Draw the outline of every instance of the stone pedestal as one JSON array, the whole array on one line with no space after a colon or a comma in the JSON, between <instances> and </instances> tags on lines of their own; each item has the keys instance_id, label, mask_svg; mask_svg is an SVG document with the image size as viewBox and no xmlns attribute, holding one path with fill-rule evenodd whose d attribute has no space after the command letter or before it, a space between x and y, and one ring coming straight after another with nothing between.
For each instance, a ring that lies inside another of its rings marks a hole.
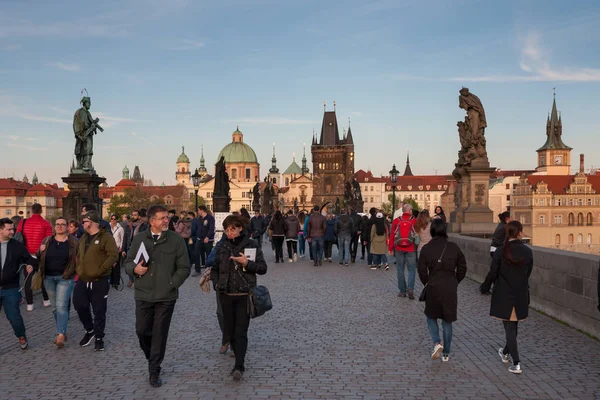
<instances>
[{"instance_id":1,"label":"stone pedestal","mask_svg":"<svg viewBox=\"0 0 600 400\"><path fill-rule=\"evenodd\" d=\"M495 230L495 225L493 217L493 212L489 207L489 191L490 177L496 168L490 168L487 159L476 159L468 166L461 168L461 176L456 189L455 198L459 203L458 208L451 213L451 218L450 231L460 233L480 234L487 233L491 233Z\"/></svg>"},{"instance_id":2,"label":"stone pedestal","mask_svg":"<svg viewBox=\"0 0 600 400\"><path fill-rule=\"evenodd\" d=\"M102 200L99 196L99 186L105 182L105 178L100 177L94 173L72 173L67 177L62 177L63 182L68 185L69 191L67 197L63 198L63 215L67 220L72 219L79 220L83 204L91 203L96 205L98 211L101 216L102 210Z\"/></svg>"},{"instance_id":3,"label":"stone pedestal","mask_svg":"<svg viewBox=\"0 0 600 400\"><path fill-rule=\"evenodd\" d=\"M213 210L211 210L215 213L220 212L228 213L230 210L230 197L228 196L222 196L216 195L218 196L213 196Z\"/></svg>"}]
</instances>

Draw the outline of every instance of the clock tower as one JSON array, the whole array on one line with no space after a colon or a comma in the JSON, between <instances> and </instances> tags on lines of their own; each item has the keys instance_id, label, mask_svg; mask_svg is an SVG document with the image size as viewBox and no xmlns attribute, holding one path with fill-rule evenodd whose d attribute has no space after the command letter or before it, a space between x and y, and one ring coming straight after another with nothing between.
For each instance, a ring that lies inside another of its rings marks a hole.
<instances>
[{"instance_id":1,"label":"clock tower","mask_svg":"<svg viewBox=\"0 0 600 400\"><path fill-rule=\"evenodd\" d=\"M570 157L572 148L564 144L562 140L562 120L557 111L555 93L552 110L547 120L546 132L547 138L545 144L537 150L538 156L538 166L536 169L537 174L550 175L570 175L571 171Z\"/></svg>"}]
</instances>

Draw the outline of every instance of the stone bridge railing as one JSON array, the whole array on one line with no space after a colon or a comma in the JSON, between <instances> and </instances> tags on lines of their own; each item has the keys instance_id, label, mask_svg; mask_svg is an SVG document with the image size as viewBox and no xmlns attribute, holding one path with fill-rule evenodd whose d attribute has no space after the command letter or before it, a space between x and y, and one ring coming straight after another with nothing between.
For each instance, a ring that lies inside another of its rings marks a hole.
<instances>
[{"instance_id":1,"label":"stone bridge railing","mask_svg":"<svg viewBox=\"0 0 600 400\"><path fill-rule=\"evenodd\" d=\"M600 262L600 257L593 255L532 246L534 257L534 267L530 280L531 307L548 315L596 337L600 339L600 313L597 308L598 302L597 284ZM490 239L483 239L451 234L451 240L458 244L464 252L468 266L468 277L478 282L483 282L488 271L491 261L489 252L490 248Z\"/></svg>"}]
</instances>

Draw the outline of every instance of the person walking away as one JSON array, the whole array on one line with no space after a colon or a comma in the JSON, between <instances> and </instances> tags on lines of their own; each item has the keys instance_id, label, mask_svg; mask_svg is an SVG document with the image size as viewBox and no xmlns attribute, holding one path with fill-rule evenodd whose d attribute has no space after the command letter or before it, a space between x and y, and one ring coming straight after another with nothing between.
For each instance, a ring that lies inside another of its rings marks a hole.
<instances>
[{"instance_id":1,"label":"person walking away","mask_svg":"<svg viewBox=\"0 0 600 400\"><path fill-rule=\"evenodd\" d=\"M445 224L447 221L443 208L441 206L437 206L434 210L434 215L433 219L441 219Z\"/></svg>"},{"instance_id":2,"label":"person walking away","mask_svg":"<svg viewBox=\"0 0 600 400\"><path fill-rule=\"evenodd\" d=\"M262 248L262 238L264 234L266 229L265 222L264 218L261 216L259 211L255 211L254 215L250 221L249 230L253 239L257 241L258 245Z\"/></svg>"},{"instance_id":3,"label":"person walking away","mask_svg":"<svg viewBox=\"0 0 600 400\"><path fill-rule=\"evenodd\" d=\"M33 274L39 262L32 256L24 245L13 238L15 233L15 227L11 219L3 217L0 221L0 309L4 308L4 312L19 342L20 347L23 351L28 347L28 343L26 335L26 329L20 311L19 304L21 300L21 294L19 289L20 283L20 270L23 264L28 276Z\"/></svg>"},{"instance_id":4,"label":"person walking away","mask_svg":"<svg viewBox=\"0 0 600 400\"><path fill-rule=\"evenodd\" d=\"M358 250L358 245L361 232L361 216L353 209L351 209L350 217L352 221L352 227L350 243L350 262L355 263L356 258Z\"/></svg>"},{"instance_id":5,"label":"person walking away","mask_svg":"<svg viewBox=\"0 0 600 400\"><path fill-rule=\"evenodd\" d=\"M299 226L298 239L298 254L300 258L304 258L305 252L305 247L306 241L304 228L306 219L306 215L305 213L301 211L298 215Z\"/></svg>"},{"instance_id":6,"label":"person walking away","mask_svg":"<svg viewBox=\"0 0 600 400\"><path fill-rule=\"evenodd\" d=\"M377 212L371 227L370 240L370 251L373 257L373 263L370 268L372 271L382 267L382 255L385 254L388 231L386 227L385 220L383 213Z\"/></svg>"},{"instance_id":7,"label":"person walking away","mask_svg":"<svg viewBox=\"0 0 600 400\"><path fill-rule=\"evenodd\" d=\"M422 210L419 215L415 223L415 232L419 237L419 243L417 249L417 262L418 262L421 250L432 238L430 231L431 229L431 220L428 210Z\"/></svg>"},{"instance_id":8,"label":"person walking away","mask_svg":"<svg viewBox=\"0 0 600 400\"><path fill-rule=\"evenodd\" d=\"M215 262L211 270L211 280L216 281L216 289L220 296L220 302L222 307L225 336L229 338L232 351L235 355L235 363L231 373L233 379L237 381L241 380L245 369L245 357L248 345L248 331L250 320L248 313L249 290L257 285L257 275L264 275L267 271L267 267L262 250L255 241L249 237L246 224L247 220L241 217L232 215L227 217L222 224L227 239L217 248ZM251 253L256 253L249 257Z\"/></svg>"},{"instance_id":9,"label":"person walking away","mask_svg":"<svg viewBox=\"0 0 600 400\"><path fill-rule=\"evenodd\" d=\"M44 238L52 235L52 227L50 223L41 216L42 212L42 206L35 202L31 207L31 217L21 220L17 228L17 232L21 234L27 249L32 257L36 254ZM33 296L33 292L31 288L31 284L32 278L29 274L26 269L23 269L24 277L24 286L25 298L27 305L27 311L33 311L34 307ZM44 307L50 307L51 305L48 294L44 285L42 283L42 289L43 303Z\"/></svg>"},{"instance_id":10,"label":"person walking away","mask_svg":"<svg viewBox=\"0 0 600 400\"><path fill-rule=\"evenodd\" d=\"M369 222L369 218L367 215L363 215L361 218L360 226L361 230L360 234L361 250L361 260L365 260L365 253L367 250L367 257L368 255L368 243L370 243L370 228L369 231L366 230Z\"/></svg>"},{"instance_id":11,"label":"person walking away","mask_svg":"<svg viewBox=\"0 0 600 400\"><path fill-rule=\"evenodd\" d=\"M291 209L287 211L287 216L284 221L285 223L285 238L287 247L288 255L288 260L291 264L291 262L297 262L298 243L298 239L300 228L300 224L298 218L294 215Z\"/></svg>"},{"instance_id":12,"label":"person walking away","mask_svg":"<svg viewBox=\"0 0 600 400\"><path fill-rule=\"evenodd\" d=\"M56 326L56 336L53 342L59 349L63 348L66 340L70 310L70 302L75 282L74 281L78 244L78 240L67 233L67 220L62 217L58 217L55 222L55 234L44 239L36 255L39 262L39 272L50 297L53 308L53 313Z\"/></svg>"},{"instance_id":13,"label":"person walking away","mask_svg":"<svg viewBox=\"0 0 600 400\"><path fill-rule=\"evenodd\" d=\"M307 228L305 231L307 234L307 239L309 243L313 261L315 267L322 265L324 246L324 239L326 227L326 219L320 212L318 205L313 207L313 211L307 222Z\"/></svg>"},{"instance_id":14,"label":"person walking away","mask_svg":"<svg viewBox=\"0 0 600 400\"><path fill-rule=\"evenodd\" d=\"M506 211L498 215L499 222L496 228L492 237L491 245L490 250L490 255L493 260L496 249L503 246L506 238L507 230L507 225L511 220L509 211ZM480 287L480 292L485 295L489 295L491 291L493 282L489 282L491 278L491 266L485 279L484 282ZM483 287L487 287L487 291L483 291Z\"/></svg>"},{"instance_id":15,"label":"person walking away","mask_svg":"<svg viewBox=\"0 0 600 400\"><path fill-rule=\"evenodd\" d=\"M335 227L336 221L333 214L329 214L326 219L326 227L324 239L325 243L325 248L324 253L325 261L332 263L332 252L333 244L337 242L335 231Z\"/></svg>"},{"instance_id":16,"label":"person walking away","mask_svg":"<svg viewBox=\"0 0 600 400\"><path fill-rule=\"evenodd\" d=\"M76 270L78 278L73 291L73 305L86 332L79 344L83 347L90 345L95 337L95 344L94 351L104 351L104 333L106 321L107 300L110 287L109 279L112 267L118 258L116 243L110 232L100 226L100 218L97 212L91 210L83 218L82 222L85 232L79 243ZM90 305L93 310L93 320L90 311Z\"/></svg>"},{"instance_id":17,"label":"person walking away","mask_svg":"<svg viewBox=\"0 0 600 400\"><path fill-rule=\"evenodd\" d=\"M405 297L408 295L408 299L414 299L414 286L416 274L416 257L414 240L417 236L414 230L414 226L416 222L412 215L412 205L406 202L402 207L403 212L401 216L393 221L392 225L391 234L388 247L390 255L394 254L396 261L398 288L399 292L397 297ZM405 265L408 272L408 283L405 279Z\"/></svg>"},{"instance_id":18,"label":"person walking away","mask_svg":"<svg viewBox=\"0 0 600 400\"><path fill-rule=\"evenodd\" d=\"M211 251L213 246L215 233L215 220L213 215L211 214L206 206L203 205L198 207L198 212L199 216L202 220L201 224L198 225L198 237L197 241L201 263L196 265L195 272L191 275L194 277L198 276L202 267L204 267L206 258Z\"/></svg>"},{"instance_id":19,"label":"person walking away","mask_svg":"<svg viewBox=\"0 0 600 400\"><path fill-rule=\"evenodd\" d=\"M467 269L465 257L458 245L448 240L446 225L440 218L430 223L430 229L431 241L422 248L419 260L418 271L419 277L424 286L427 286L425 310L424 310L427 320L427 327L434 345L431 359L439 359L441 353L443 363L449 361L452 338L452 323L457 320L457 287L466 275ZM441 319L443 334L443 343L440 341L438 319Z\"/></svg>"},{"instance_id":20,"label":"person walking away","mask_svg":"<svg viewBox=\"0 0 600 400\"><path fill-rule=\"evenodd\" d=\"M513 364L508 368L509 372L517 374L522 373L517 343L518 323L528 318L529 300L529 280L533 267L533 251L522 241L523 233L523 225L518 221L508 221L507 226L507 235L503 246L497 248L492 261L490 281L486 281L486 286L494 281L494 288L491 301L490 316L503 321L506 338L506 343L503 348L499 348L498 353L503 363L509 363L509 354ZM489 285L483 288L489 290Z\"/></svg>"},{"instance_id":21,"label":"person walking away","mask_svg":"<svg viewBox=\"0 0 600 400\"><path fill-rule=\"evenodd\" d=\"M275 263L283 262L283 243L285 239L286 227L281 211L277 210L274 215L269 224L269 228L272 232L272 242L274 246L276 259Z\"/></svg>"},{"instance_id":22,"label":"person walking away","mask_svg":"<svg viewBox=\"0 0 600 400\"><path fill-rule=\"evenodd\" d=\"M149 377L149 384L154 387L159 387L163 384L160 376L161 364L164 359L169 329L176 302L179 296L179 288L190 275L190 265L187 247L184 239L174 231L168 229L169 220L166 207L159 205L153 205L148 209L149 229L143 234L135 237L125 264L127 272L135 276L136 332L140 346L148 361ZM140 260L136 264L135 259L142 243L149 254L149 260Z\"/></svg>"},{"instance_id":23,"label":"person walking away","mask_svg":"<svg viewBox=\"0 0 600 400\"><path fill-rule=\"evenodd\" d=\"M367 263L369 267L373 267L373 256L370 249L371 244L370 239L371 241L371 230L374 223L376 219L377 209L375 208L370 208L369 213L370 217L369 218L364 225L363 228L369 231L366 231L368 235L368 240L366 245L367 249Z\"/></svg>"},{"instance_id":24,"label":"person walking away","mask_svg":"<svg viewBox=\"0 0 600 400\"><path fill-rule=\"evenodd\" d=\"M354 222L350 215L348 215L346 209L342 208L340 216L336 220L334 229L338 242L338 250L340 258L339 264L349 266L349 263L351 256L350 246L353 235L355 235Z\"/></svg>"},{"instance_id":25,"label":"person walking away","mask_svg":"<svg viewBox=\"0 0 600 400\"><path fill-rule=\"evenodd\" d=\"M117 261L112 268L110 278L111 285L116 289L117 289L120 283L121 277L121 259L123 251L123 247L125 232L123 228L119 222L119 216L113 213L110 217L110 221L111 233L115 241L117 248Z\"/></svg>"}]
</instances>

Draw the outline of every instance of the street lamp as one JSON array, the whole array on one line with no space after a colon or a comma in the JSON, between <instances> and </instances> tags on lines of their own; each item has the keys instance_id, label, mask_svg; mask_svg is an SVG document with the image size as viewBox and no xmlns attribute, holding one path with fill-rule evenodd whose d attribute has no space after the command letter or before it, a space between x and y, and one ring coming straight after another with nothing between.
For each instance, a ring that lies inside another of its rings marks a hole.
<instances>
[{"instance_id":1,"label":"street lamp","mask_svg":"<svg viewBox=\"0 0 600 400\"><path fill-rule=\"evenodd\" d=\"M392 202L392 221L393 221L396 208L396 200L395 196L396 184L397 184L399 171L396 168L395 164L393 164L393 168L389 171L391 184L393 193Z\"/></svg>"},{"instance_id":2,"label":"street lamp","mask_svg":"<svg viewBox=\"0 0 600 400\"><path fill-rule=\"evenodd\" d=\"M249 190L247 193L248 198L251 199L248 201L250 201L248 209L248 211L254 211L253 208L253 190Z\"/></svg>"},{"instance_id":3,"label":"street lamp","mask_svg":"<svg viewBox=\"0 0 600 400\"><path fill-rule=\"evenodd\" d=\"M198 169L196 169L194 174L192 176L191 175L194 188L195 198L195 214L198 210L198 192L200 184L201 175L198 173Z\"/></svg>"}]
</instances>

